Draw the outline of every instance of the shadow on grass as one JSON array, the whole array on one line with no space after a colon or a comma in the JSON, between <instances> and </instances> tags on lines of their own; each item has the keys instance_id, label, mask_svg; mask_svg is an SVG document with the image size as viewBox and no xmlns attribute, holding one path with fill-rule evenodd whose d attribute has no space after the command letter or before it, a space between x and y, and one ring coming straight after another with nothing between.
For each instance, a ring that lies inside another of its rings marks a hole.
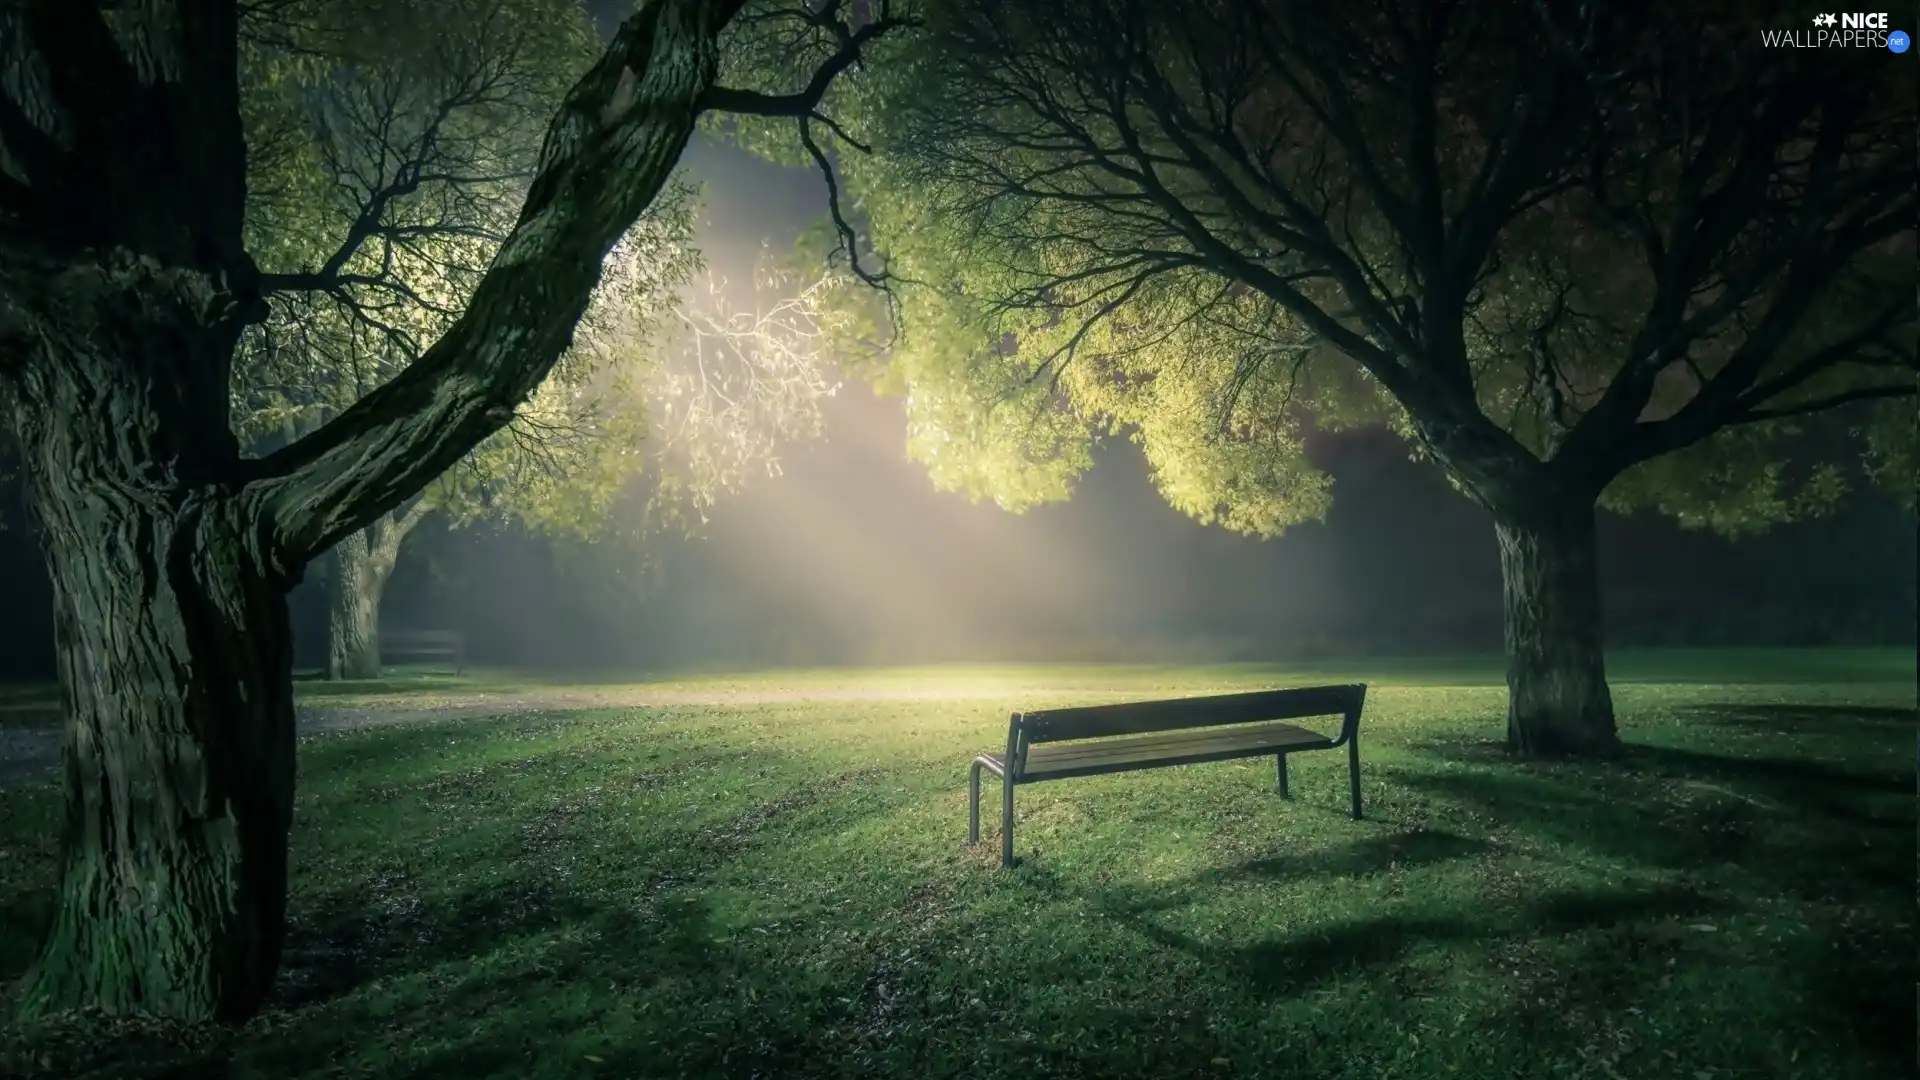
<instances>
[{"instance_id":1,"label":"shadow on grass","mask_svg":"<svg viewBox=\"0 0 1920 1080\"><path fill-rule=\"evenodd\" d=\"M1544 935L1564 935L1586 930L1607 930L1626 923L1707 915L1721 908L1718 902L1686 889L1663 889L1651 891L1570 891L1547 895L1527 904L1518 916L1503 918L1458 915L1437 917L1382 915L1340 921L1307 936L1262 942L1208 958L1204 945L1196 955L1239 971L1246 980L1264 994L1299 993L1342 973L1382 969L1400 964L1414 948L1481 939L1529 940ZM1186 952L1196 948L1196 942L1167 941Z\"/></svg>"},{"instance_id":2,"label":"shadow on grass","mask_svg":"<svg viewBox=\"0 0 1920 1080\"><path fill-rule=\"evenodd\" d=\"M1638 748L1630 760L1648 792L1623 792L1549 773L1403 772L1396 781L1498 821L1553 851L1622 859L1667 870L1734 874L1747 889L1815 902L1849 902L1883 898L1890 890L1911 893L1915 861L1915 820L1911 782L1778 759L1742 759L1690 751Z\"/></svg>"},{"instance_id":3,"label":"shadow on grass","mask_svg":"<svg viewBox=\"0 0 1920 1080\"><path fill-rule=\"evenodd\" d=\"M293 897L280 985L267 1013L241 1032L216 1032L210 1040L166 1025L152 1037L75 1018L74 1039L53 1028L35 1036L28 1076L144 1078L283 1077L325 1071L321 1064L365 1052L370 1043L407 1051L412 1064L395 1074L419 1076L521 1075L529 1054L580 1037L583 1025L570 1011L653 993L662 985L694 984L709 1001L738 979L773 985L781 979L748 939L718 946L708 889L732 864L765 849L839 832L886 806L845 796L871 779L869 770L822 776L789 754L664 745L612 765L593 761L594 743L457 769L392 797L416 801L394 807L391 869L323 881L324 894ZM757 789L758 799L723 817L675 817L671 804L591 801L612 781L646 793L723 768ZM475 863L461 866L422 847L438 829L440 808L474 797L488 801L477 823L498 832ZM368 736L358 749L386 766L413 755L440 754L447 735L408 730ZM590 841L633 812L653 813L634 847L617 849ZM7 928L37 939L48 913L39 892L5 914ZM366 792L337 784L327 800L335 810L364 803ZM508 735L527 726L506 721L479 727L477 738ZM451 874L475 871L485 880L448 889ZM406 1044L416 1035L447 1049L425 1054ZM0 1075L11 1075L6 1042L0 1038ZM449 1039L449 1016L471 1031ZM803 1026L791 1038L811 1046ZM652 1030L664 1039L677 1021Z\"/></svg>"},{"instance_id":4,"label":"shadow on grass","mask_svg":"<svg viewBox=\"0 0 1920 1080\"><path fill-rule=\"evenodd\" d=\"M1795 911L1806 965L1798 972L1814 987L1808 1006L1889 1061L1911 1059L1916 1017L1906 1003L1916 976L1912 899L1917 846L1911 723L1889 710L1850 708L1827 711L1795 706L1767 710L1767 716L1803 723L1850 725L1859 737L1825 760L1632 745L1624 761L1611 765L1555 765L1395 771L1394 781L1500 823L1537 847L1571 860L1595 856L1650 867L1706 883L1744 911ZM1479 748L1429 744L1424 752L1471 765L1486 760ZM1750 705L1694 709L1700 718L1737 725L1753 714Z\"/></svg>"},{"instance_id":5,"label":"shadow on grass","mask_svg":"<svg viewBox=\"0 0 1920 1080\"><path fill-rule=\"evenodd\" d=\"M1293 882L1308 878L1351 878L1397 869L1406 870L1477 855L1488 849L1486 842L1442 830L1417 829L1304 852L1285 852L1253 858L1231 866L1208 869L1174 883L1149 888L1120 887L1104 890L1092 900L1109 914L1136 915L1184 906L1212 894L1222 886L1246 882ZM1020 872L1041 892L1060 898L1067 889L1041 864L1022 861Z\"/></svg>"},{"instance_id":6,"label":"shadow on grass","mask_svg":"<svg viewBox=\"0 0 1920 1080\"><path fill-rule=\"evenodd\" d=\"M1765 733L1788 734L1816 731L1852 731L1860 729L1875 729L1887 732L1912 731L1920 721L1915 709L1880 706L1817 704L1742 703L1684 706L1675 711L1687 719L1719 726L1752 728Z\"/></svg>"},{"instance_id":7,"label":"shadow on grass","mask_svg":"<svg viewBox=\"0 0 1920 1080\"><path fill-rule=\"evenodd\" d=\"M491 882L436 891L400 877L363 876L300 908L278 1009L223 1050L144 1076L261 1077L348 1075L353 1064L383 1063L394 1078L657 1076L815 1078L825 1076L1220 1076L1251 1043L1245 1023L1292 1024L1309 1009L1300 1075L1335 1075L1356 1054L1399 1054L1403 1046L1367 1040L1413 1006L1423 981L1456 964L1493 993L1460 1001L1487 1033L1453 1061L1530 1062L1546 1047L1564 1060L1629 1003L1669 995L1667 972L1714 979L1726 954L1775 978L1808 1030L1870 1046L1875 1063L1910 1062L1912 943L1873 916L1910 910L1913 852L1911 788L1874 747L1840 762L1648 748L1607 767L1491 765L1472 747L1435 745L1379 780L1426 797L1425 827L1312 849L1285 849L1176 880L1099 888L1033 861L1004 877L957 851L906 867L925 852L914 837L792 876L808 884L783 898L781 874L744 882L735 861L788 844L810 860L809 844L902 803L842 795L868 778L773 753L698 749L662 740L658 766L631 754L610 772L595 741L445 772L412 786L379 776L433 814L440 789L490 795L482 826L500 819L501 856L480 856ZM605 822L570 807L616 772L632 782L725 761L731 774L676 789L704 803L734 783L753 783L757 801L717 821L695 822L682 802L645 803L646 841L615 852L580 843ZM1613 860L1657 884L1482 895L1456 864L1512 850L1529 860ZM1236 889L1269 896L1300 882L1329 909L1196 934L1174 911ZM353 759L446 755L449 731L355 736ZM1761 901L1796 922L1773 947L1748 928L1747 953L1715 953ZM1086 904L1120 931L1076 952ZM506 721L461 731L463 737L528 736L536 729ZM432 829L382 839L402 860ZM519 843L553 845L555 858L515 858ZM1667 1062L1643 1060L1618 1075L1666 1075ZM1023 1030L1080 1036L1078 1042L1042 1046ZM365 792L335 783L329 802L352 806ZM1423 878L1444 876L1456 891L1423 894ZM1270 1061L1241 1064L1239 1075L1272 1075ZM1405 894L1379 887L1406 870ZM1709 934L1683 924L1710 918L1720 929ZM1471 835L1492 819L1493 839Z\"/></svg>"},{"instance_id":8,"label":"shadow on grass","mask_svg":"<svg viewBox=\"0 0 1920 1080\"><path fill-rule=\"evenodd\" d=\"M277 1005L294 1008L333 1000L376 980L476 958L501 944L564 931L619 932L674 908L724 866L766 843L762 834L778 829L784 831L865 775L857 772L811 782L773 796L722 822L656 829L643 848L610 856L594 852L569 860L568 870L558 874L519 874L429 901L419 898L430 882L409 881L399 871L376 874L306 910L294 907ZM543 807L518 823L518 841L525 851L565 852L603 820L586 804L564 802ZM652 787L667 773L682 775L714 767L720 761L741 765L744 756L697 753L678 757L667 772L639 774L635 782ZM765 767L777 764L775 755L754 755ZM570 879L600 883L586 888L568 886ZM830 819L836 829L851 820L844 815ZM531 761L549 763L554 755L536 755ZM531 859L516 864L534 870Z\"/></svg>"},{"instance_id":9,"label":"shadow on grass","mask_svg":"<svg viewBox=\"0 0 1920 1080\"><path fill-rule=\"evenodd\" d=\"M1412 871L1482 854L1490 849L1488 842L1441 830L1421 829L1305 854L1265 857L1223 869L1203 871L1172 883L1107 889L1091 899L1095 908L1157 944L1187 954L1208 967L1233 971L1263 996L1299 993L1341 973L1396 965L1411 951L1424 946L1475 939L1610 928L1622 923L1709 914L1719 903L1687 889L1572 891L1550 894L1530 902L1518 916L1395 913L1323 922L1312 933L1231 947L1217 946L1160 925L1149 916L1204 901L1224 884L1252 880L1297 882L1308 877L1338 877L1390 871ZM1048 890L1044 872L1028 871Z\"/></svg>"}]
</instances>

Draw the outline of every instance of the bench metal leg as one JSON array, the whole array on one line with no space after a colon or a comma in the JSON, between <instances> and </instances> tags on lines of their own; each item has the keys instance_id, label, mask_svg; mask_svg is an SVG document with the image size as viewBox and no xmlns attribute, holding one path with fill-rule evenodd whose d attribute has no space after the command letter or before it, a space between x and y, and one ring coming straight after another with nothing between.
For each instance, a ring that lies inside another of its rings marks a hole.
<instances>
[{"instance_id":1,"label":"bench metal leg","mask_svg":"<svg viewBox=\"0 0 1920 1080\"><path fill-rule=\"evenodd\" d=\"M1281 797L1286 798L1290 796L1286 754L1277 754L1277 790Z\"/></svg>"},{"instance_id":2,"label":"bench metal leg","mask_svg":"<svg viewBox=\"0 0 1920 1080\"><path fill-rule=\"evenodd\" d=\"M1014 785L1010 775L1012 770L1008 769L1002 777L1002 864L1004 868L1014 866L1013 845L1014 826L1013 799Z\"/></svg>"},{"instance_id":3,"label":"bench metal leg","mask_svg":"<svg viewBox=\"0 0 1920 1080\"><path fill-rule=\"evenodd\" d=\"M968 844L973 845L979 843L979 821L982 763L976 759L970 769L968 836Z\"/></svg>"},{"instance_id":4,"label":"bench metal leg","mask_svg":"<svg viewBox=\"0 0 1920 1080\"><path fill-rule=\"evenodd\" d=\"M1357 744L1357 733L1348 740L1348 749L1350 780L1352 819L1357 820L1362 819L1362 801L1360 783L1360 765Z\"/></svg>"}]
</instances>

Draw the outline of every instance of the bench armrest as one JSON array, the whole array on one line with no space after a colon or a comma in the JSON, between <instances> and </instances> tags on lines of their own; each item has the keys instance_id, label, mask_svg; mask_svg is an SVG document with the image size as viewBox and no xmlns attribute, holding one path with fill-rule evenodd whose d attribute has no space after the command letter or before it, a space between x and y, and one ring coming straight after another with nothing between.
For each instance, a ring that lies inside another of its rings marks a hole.
<instances>
[{"instance_id":1,"label":"bench armrest","mask_svg":"<svg viewBox=\"0 0 1920 1080\"><path fill-rule=\"evenodd\" d=\"M1364 687L1361 692L1361 699L1355 702L1352 708L1344 714L1339 734L1332 742L1328 748L1336 748L1356 740L1364 702Z\"/></svg>"}]
</instances>

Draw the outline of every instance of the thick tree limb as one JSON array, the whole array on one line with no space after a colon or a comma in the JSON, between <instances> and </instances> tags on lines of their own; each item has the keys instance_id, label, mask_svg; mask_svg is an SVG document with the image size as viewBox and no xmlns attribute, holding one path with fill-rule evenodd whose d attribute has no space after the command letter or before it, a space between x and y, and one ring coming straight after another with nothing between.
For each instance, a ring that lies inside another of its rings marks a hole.
<instances>
[{"instance_id":1,"label":"thick tree limb","mask_svg":"<svg viewBox=\"0 0 1920 1080\"><path fill-rule=\"evenodd\" d=\"M261 504L281 558L294 567L407 499L491 433L505 425L562 354L598 280L601 259L665 186L693 128L717 68L717 36L745 0L653 0L623 25L605 54L571 91L551 127L523 212L460 319L416 363L315 432L259 462L248 494Z\"/></svg>"},{"instance_id":2,"label":"thick tree limb","mask_svg":"<svg viewBox=\"0 0 1920 1080\"><path fill-rule=\"evenodd\" d=\"M39 55L45 61L49 89L55 102L72 122L112 121L117 129L119 119L146 95L140 82L97 4L68 0L32 0L26 6L25 26ZM83 130L80 134L82 144L111 137L112 131Z\"/></svg>"},{"instance_id":3,"label":"thick tree limb","mask_svg":"<svg viewBox=\"0 0 1920 1080\"><path fill-rule=\"evenodd\" d=\"M223 278L243 304L249 304L252 265L243 248L241 230L246 197L244 145L238 99L237 11L233 0L179 0L122 11L112 27L98 2L18 0L0 9L0 48L10 73L0 104L0 136L7 162L35 197L9 199L11 215L30 209L39 216L7 231L7 246L15 256L39 253L62 257L93 247L116 247L155 257L165 264L207 270Z\"/></svg>"}]
</instances>

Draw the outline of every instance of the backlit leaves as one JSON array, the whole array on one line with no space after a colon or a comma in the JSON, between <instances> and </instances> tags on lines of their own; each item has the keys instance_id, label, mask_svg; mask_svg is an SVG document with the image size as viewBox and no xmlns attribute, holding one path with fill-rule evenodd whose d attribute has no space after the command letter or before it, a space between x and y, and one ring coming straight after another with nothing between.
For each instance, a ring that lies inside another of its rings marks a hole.
<instances>
[{"instance_id":1,"label":"backlit leaves","mask_svg":"<svg viewBox=\"0 0 1920 1080\"><path fill-rule=\"evenodd\" d=\"M520 210L548 116L599 48L591 26L574 0L292 0L261 5L248 28L246 111L255 147L250 243L267 275L273 317L253 329L236 367L234 416L249 444L268 448L310 431L407 367L456 320ZM818 399L830 390L818 352L820 305L792 278L762 280L737 290L689 289L700 262L692 245L694 189L672 184L606 258L599 287L567 353L509 423L428 488L419 506L393 520L418 520L420 508L444 512L456 525L489 519L574 538L697 526L716 498L776 464L779 444L818 434Z\"/></svg>"},{"instance_id":2,"label":"backlit leaves","mask_svg":"<svg viewBox=\"0 0 1920 1080\"><path fill-rule=\"evenodd\" d=\"M1557 7L1459 11L1439 31L1386 7L1060 3L946 5L837 105L836 118L876 152L840 148L837 164L886 258L904 332L882 382L906 393L916 456L939 484L1018 506L1067 495L1097 432L1120 431L1139 441L1168 500L1192 517L1266 535L1323 513L1328 487L1302 449L1306 430L1381 423L1411 438L1458 478L1469 454L1483 501L1561 457L1572 431L1587 433L1567 471L1608 490L1611 506L1655 508L1688 523L1737 532L1830 507L1844 488L1840 471L1790 466L1807 445L1787 417L1913 387L1912 244L1884 246L1902 203L1886 163L1910 160L1911 105L1847 112L1865 89L1804 67L1727 62L1689 81L1694 43L1653 49L1647 25L1622 17L1589 32L1535 24L1581 13ZM1878 422L1862 425L1873 475L1894 478L1912 433ZM1418 207L1425 189L1436 191L1439 231L1426 236ZM1525 28L1537 53L1492 45Z\"/></svg>"}]
</instances>

